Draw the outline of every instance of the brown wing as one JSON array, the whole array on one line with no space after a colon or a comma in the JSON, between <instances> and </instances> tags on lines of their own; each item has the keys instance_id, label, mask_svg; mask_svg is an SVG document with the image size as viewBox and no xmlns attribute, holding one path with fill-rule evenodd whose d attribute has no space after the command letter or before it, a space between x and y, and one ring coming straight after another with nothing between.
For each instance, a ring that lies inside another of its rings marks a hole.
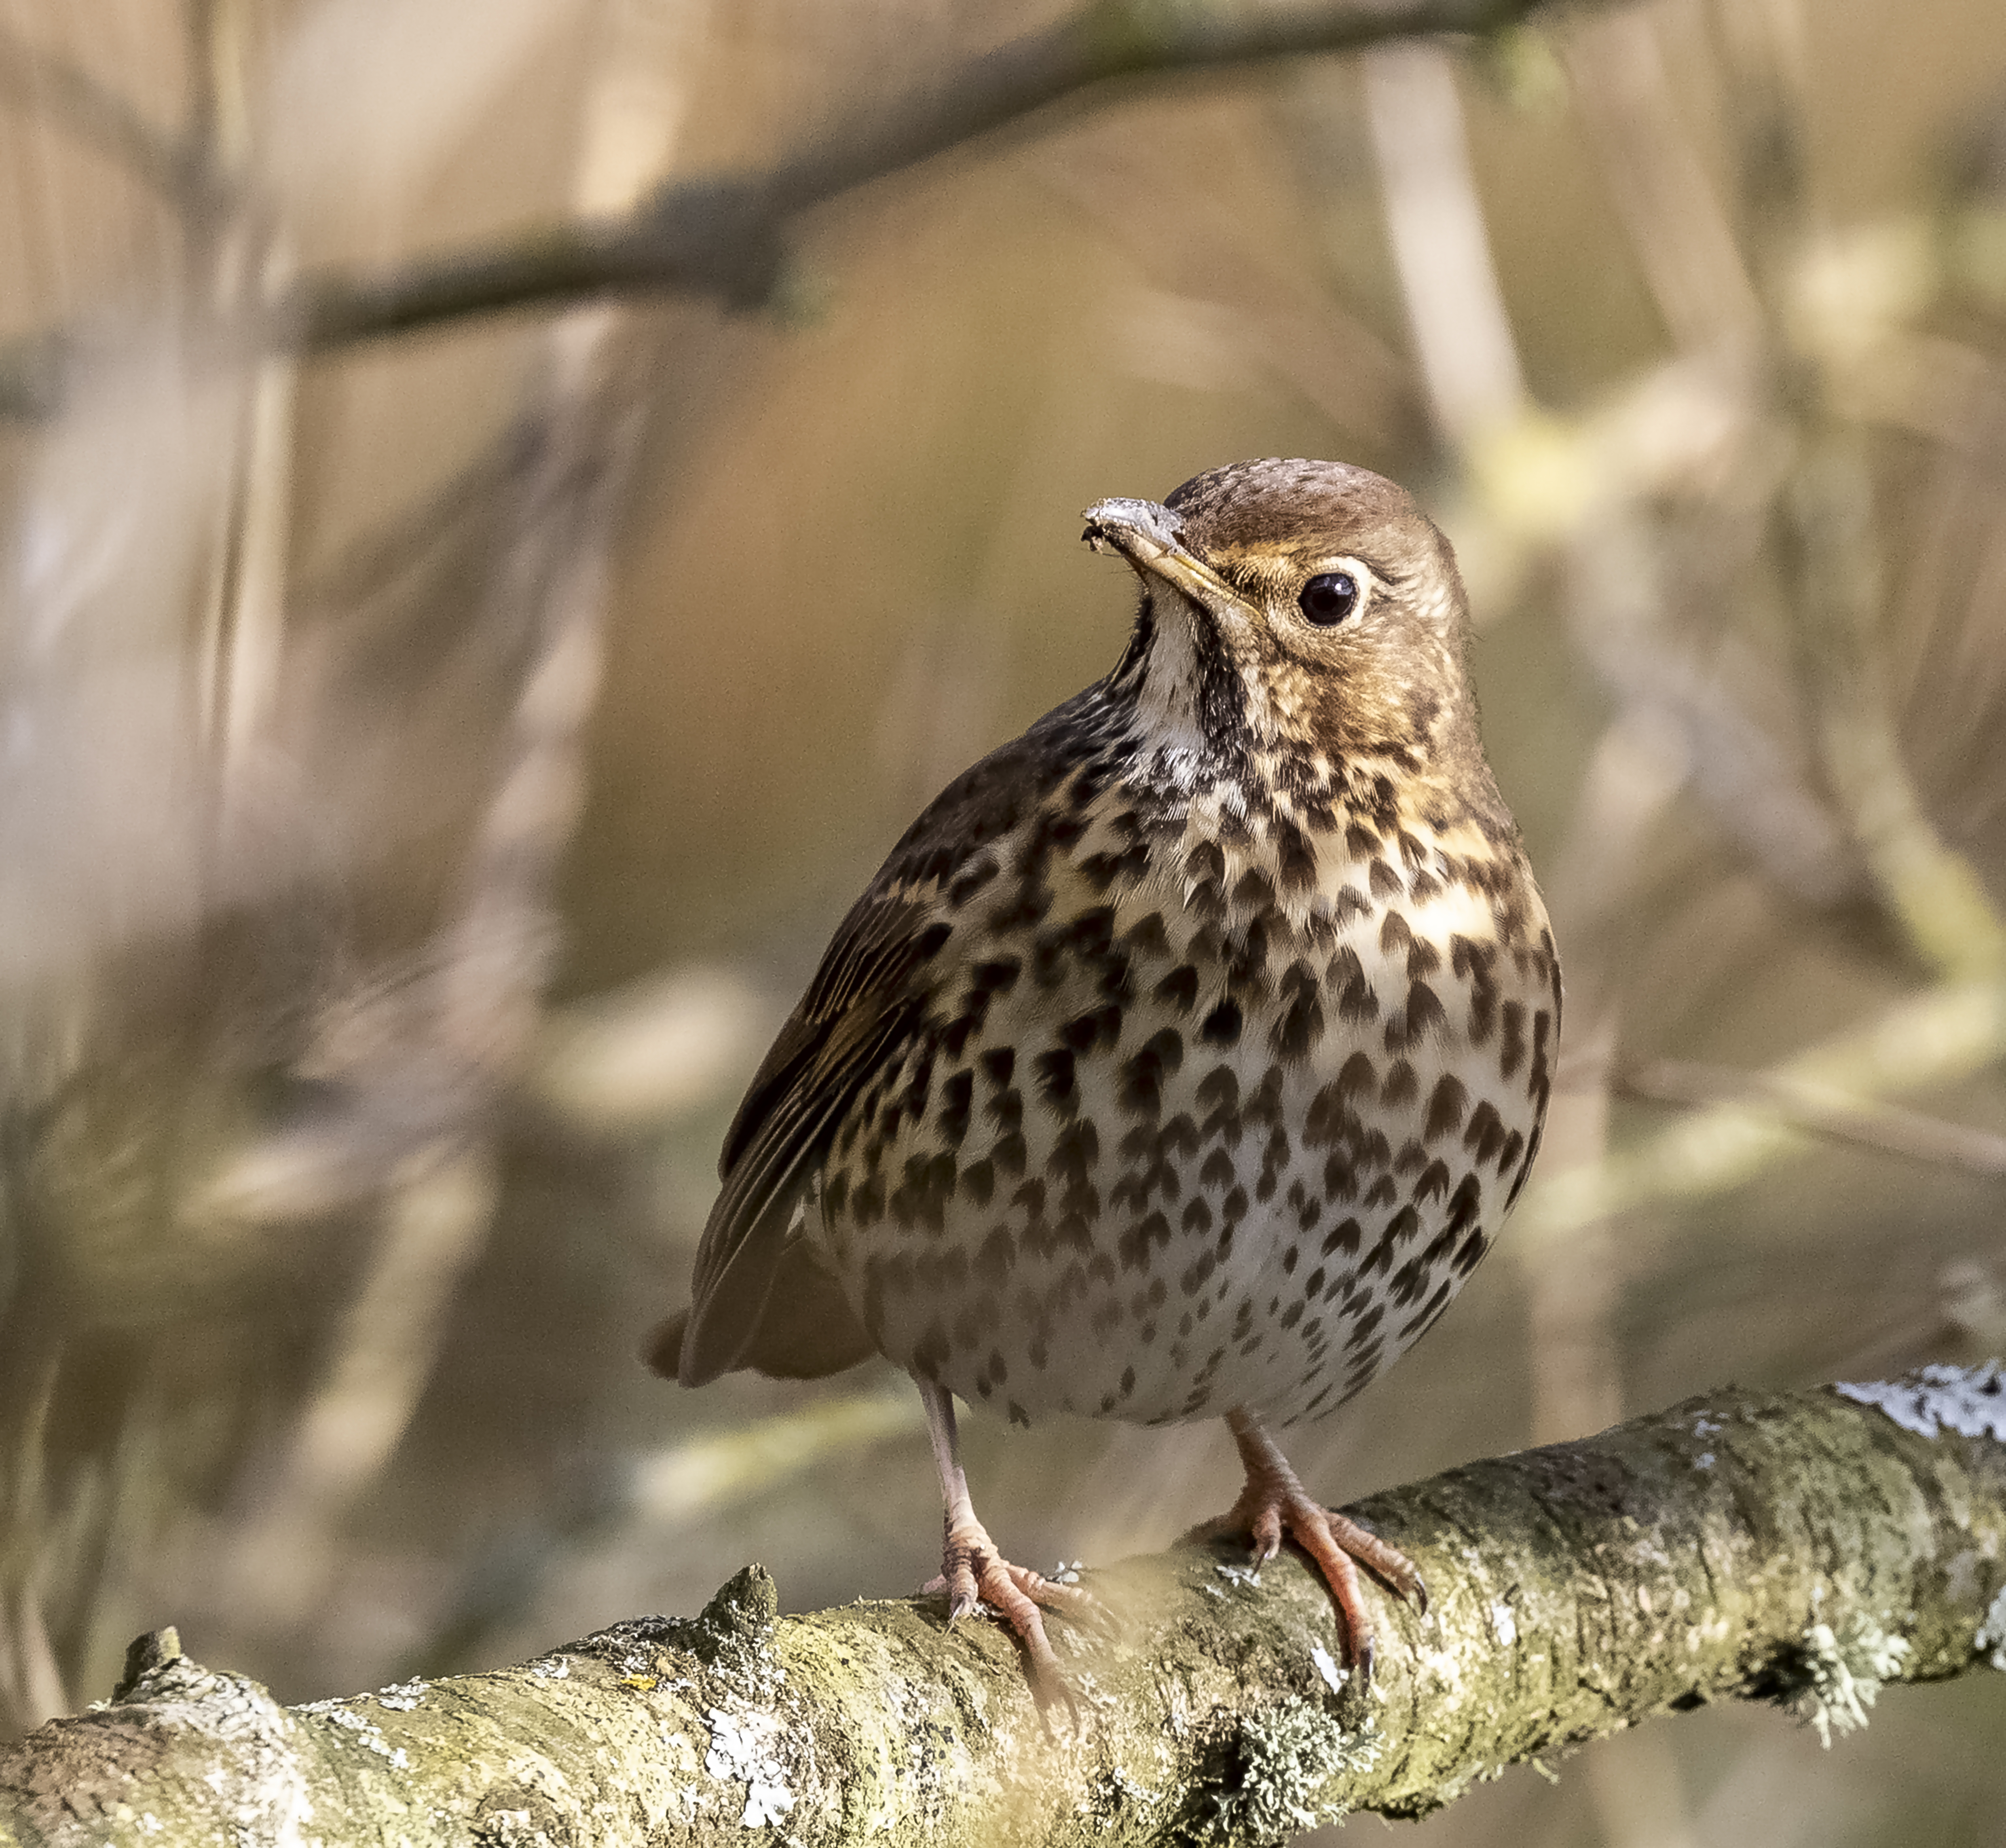
<instances>
[{"instance_id":1,"label":"brown wing","mask_svg":"<svg viewBox=\"0 0 2006 1848\"><path fill-rule=\"evenodd\" d=\"M763 1061L727 1135L720 1162L723 1187L699 1247L690 1310L658 1331L650 1362L692 1386L742 1365L780 1377L809 1377L864 1358L870 1344L832 1278L801 1240L787 1236L801 1192L820 1166L848 1107L920 1026L938 975L930 967L952 933L920 895L948 892L963 868L1018 827L1036 797L1093 755L1105 722L1098 688L1089 688L956 778L912 825L836 934L809 988ZM797 1355L787 1350L791 1336L822 1315L829 1321Z\"/></svg>"},{"instance_id":2,"label":"brown wing","mask_svg":"<svg viewBox=\"0 0 2006 1848\"><path fill-rule=\"evenodd\" d=\"M849 1315L830 1278L815 1264L789 1263L789 1233L802 1189L819 1167L845 1112L876 1074L901 1051L924 1015L930 989L925 968L948 938L951 926L929 920L925 906L874 887L845 919L809 989L764 1060L727 1134L720 1163L723 1186L708 1220L698 1251L687 1322L663 1329L653 1357L673 1360L682 1385L695 1387L743 1364L774 1371L765 1330L770 1297L791 1283L807 1288L818 1307ZM862 1357L860 1329L828 1343L844 1366ZM782 1321L799 1319L782 1306Z\"/></svg>"}]
</instances>

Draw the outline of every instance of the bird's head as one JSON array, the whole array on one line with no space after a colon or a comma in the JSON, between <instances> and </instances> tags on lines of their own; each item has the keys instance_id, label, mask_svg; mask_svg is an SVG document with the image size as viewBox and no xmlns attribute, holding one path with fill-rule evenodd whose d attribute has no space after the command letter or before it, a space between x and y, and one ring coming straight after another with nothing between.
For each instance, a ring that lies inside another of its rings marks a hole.
<instances>
[{"instance_id":1,"label":"bird's head","mask_svg":"<svg viewBox=\"0 0 2006 1848\"><path fill-rule=\"evenodd\" d=\"M1440 767L1476 748L1475 711L1465 666L1466 597L1448 542L1402 488L1364 469L1321 461L1272 459L1237 463L1193 477L1162 502L1107 499L1086 510L1085 539L1096 550L1118 551L1136 570L1144 594L1134 639L1110 686L1133 699L1149 730L1216 755L1306 752L1330 762L1375 756Z\"/></svg>"}]
</instances>

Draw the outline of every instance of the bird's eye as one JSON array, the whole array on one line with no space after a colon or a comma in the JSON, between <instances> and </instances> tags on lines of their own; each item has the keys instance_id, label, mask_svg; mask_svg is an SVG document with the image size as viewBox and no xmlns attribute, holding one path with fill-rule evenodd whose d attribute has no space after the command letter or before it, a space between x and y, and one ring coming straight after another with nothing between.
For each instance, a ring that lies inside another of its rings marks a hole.
<instances>
[{"instance_id":1,"label":"bird's eye","mask_svg":"<svg viewBox=\"0 0 2006 1848\"><path fill-rule=\"evenodd\" d=\"M1301 591L1298 604L1306 619L1319 626L1332 626L1343 621L1357 607L1360 590L1353 575L1343 572L1322 573L1311 579Z\"/></svg>"}]
</instances>

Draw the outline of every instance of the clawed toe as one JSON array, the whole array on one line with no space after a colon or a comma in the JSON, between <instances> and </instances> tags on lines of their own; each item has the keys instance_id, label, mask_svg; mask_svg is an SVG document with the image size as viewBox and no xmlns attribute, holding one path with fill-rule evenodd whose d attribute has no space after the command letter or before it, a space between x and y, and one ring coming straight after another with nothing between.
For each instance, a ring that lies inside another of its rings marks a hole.
<instances>
[{"instance_id":1,"label":"clawed toe","mask_svg":"<svg viewBox=\"0 0 2006 1848\"><path fill-rule=\"evenodd\" d=\"M1227 1515L1192 1530L1188 1538L1205 1541L1231 1533L1248 1537L1257 1568L1274 1557L1284 1536L1293 1541L1314 1562L1341 1613L1345 1657L1363 1683L1370 1683L1375 1652L1373 1627L1365 1606L1358 1567L1362 1565L1397 1596L1425 1614L1428 1604L1426 1584L1410 1560L1366 1527L1310 1498L1285 1459L1252 1418L1238 1412L1227 1418L1248 1474L1243 1493Z\"/></svg>"},{"instance_id":2,"label":"clawed toe","mask_svg":"<svg viewBox=\"0 0 2006 1848\"><path fill-rule=\"evenodd\" d=\"M950 1624L973 1614L978 1603L986 1603L1010 1627L1026 1654L1032 1688L1041 1707L1061 1699L1076 1720L1077 1700L1066 1681L1045 1628L1042 1612L1047 1608L1076 1620L1104 1621L1104 1608L1084 1587L1062 1583L1001 1558L980 1524L970 1521L950 1526L945 1538L942 1574L924 1587L927 1593L947 1592Z\"/></svg>"}]
</instances>

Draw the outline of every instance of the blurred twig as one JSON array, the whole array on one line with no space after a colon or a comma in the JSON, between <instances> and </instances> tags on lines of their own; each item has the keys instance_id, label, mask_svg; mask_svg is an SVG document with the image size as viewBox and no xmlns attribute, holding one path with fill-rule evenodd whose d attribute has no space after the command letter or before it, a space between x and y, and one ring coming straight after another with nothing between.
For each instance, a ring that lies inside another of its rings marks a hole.
<instances>
[{"instance_id":1,"label":"blurred twig","mask_svg":"<svg viewBox=\"0 0 2006 1848\"><path fill-rule=\"evenodd\" d=\"M209 170L196 146L150 122L111 86L101 83L77 64L34 44L9 23L0 23L0 100L18 108L42 110L61 128L111 157L174 204L186 206L209 181Z\"/></svg>"},{"instance_id":2,"label":"blurred twig","mask_svg":"<svg viewBox=\"0 0 2006 1848\"><path fill-rule=\"evenodd\" d=\"M1614 1068L1611 1085L1617 1095L1632 1099L1696 1107L1730 1105L1775 1118L1794 1128L1843 1143L1991 1177L2006 1177L2006 1136L1948 1122L1920 1112L1850 1096L1782 1075L1738 1072L1699 1062L1666 1059L1624 1061Z\"/></svg>"},{"instance_id":3,"label":"blurred twig","mask_svg":"<svg viewBox=\"0 0 2006 1848\"><path fill-rule=\"evenodd\" d=\"M1469 155L1453 65L1439 47L1404 44L1374 48L1362 60L1365 97L1381 175L1387 225L1419 368L1440 430L1453 447L1465 450L1524 416L1528 404L1519 355L1497 280Z\"/></svg>"},{"instance_id":4,"label":"blurred twig","mask_svg":"<svg viewBox=\"0 0 2006 1848\"><path fill-rule=\"evenodd\" d=\"M1568 1236L1597 1217L1657 1201L1693 1202L1742 1184L1803 1146L1800 1131L1783 1121L1737 1107L1712 1105L1614 1155L1598 1167L1550 1166L1534 1176L1512 1223L1513 1239L1526 1245ZM1826 1093L1867 1098L1955 1081L1997 1061L2006 1051L2006 986L1988 982L1948 984L1897 1005L1868 1023L1843 1031L1772 1069L1768 1078L1786 1088L1800 1085Z\"/></svg>"},{"instance_id":5,"label":"blurred twig","mask_svg":"<svg viewBox=\"0 0 2006 1848\"><path fill-rule=\"evenodd\" d=\"M1056 124L1060 105L1084 105L1142 79L1248 69L1287 58L1432 33L1490 32L1531 12L1536 0L1328 0L1321 5L1246 12L1212 5L1170 9L1138 0L1096 0L1064 19L990 51L890 104L875 101L766 170L694 180L664 188L632 207L528 233L512 245L418 262L374 278L308 273L277 293L262 317L269 340L322 351L487 314L625 294L680 293L710 297L737 308L773 304L787 290L787 241L795 219L811 209L924 160L1041 115ZM0 371L0 409L43 403L67 343L53 332L20 344Z\"/></svg>"}]
</instances>

